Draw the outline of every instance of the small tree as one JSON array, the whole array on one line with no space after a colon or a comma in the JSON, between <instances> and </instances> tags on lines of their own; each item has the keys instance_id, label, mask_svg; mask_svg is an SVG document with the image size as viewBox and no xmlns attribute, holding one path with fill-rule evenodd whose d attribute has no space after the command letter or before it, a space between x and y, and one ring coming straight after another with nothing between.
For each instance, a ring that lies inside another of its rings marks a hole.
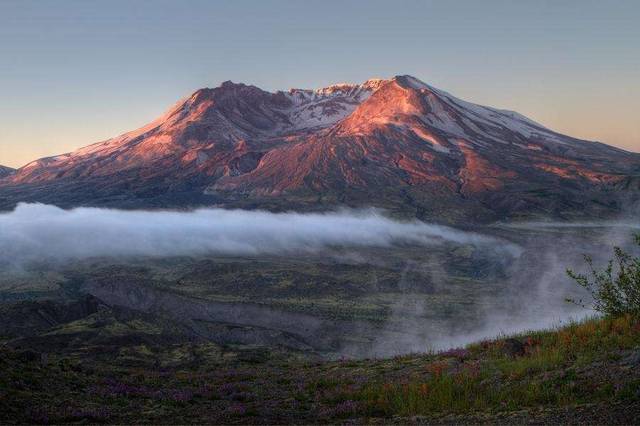
<instances>
[{"instance_id":1,"label":"small tree","mask_svg":"<svg viewBox=\"0 0 640 426\"><path fill-rule=\"evenodd\" d=\"M595 270L591 256L585 255L585 260L589 268L589 275L578 274L568 268L567 274L582 287L589 291L593 299L592 308L608 316L617 316L625 314L631 314L635 316L640 316L640 258L631 256L619 247L614 247L614 258L608 262L607 267L602 270ZM581 300L568 299L569 302L584 306ZM634 236L636 244L640 245L640 234Z\"/></svg>"}]
</instances>

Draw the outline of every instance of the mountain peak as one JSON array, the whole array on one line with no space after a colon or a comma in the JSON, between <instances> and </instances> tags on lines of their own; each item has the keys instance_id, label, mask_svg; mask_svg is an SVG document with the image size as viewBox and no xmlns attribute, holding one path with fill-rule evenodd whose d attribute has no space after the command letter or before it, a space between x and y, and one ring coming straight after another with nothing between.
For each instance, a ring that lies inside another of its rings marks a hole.
<instances>
[{"instance_id":1,"label":"mountain peak","mask_svg":"<svg viewBox=\"0 0 640 426\"><path fill-rule=\"evenodd\" d=\"M246 85L242 83L234 83L234 82L230 80L225 80L227 81L223 81L219 87L222 88L229 88L242 87L246 87Z\"/></svg>"},{"instance_id":2,"label":"mountain peak","mask_svg":"<svg viewBox=\"0 0 640 426\"><path fill-rule=\"evenodd\" d=\"M431 87L421 80L413 76L409 75L400 75L393 78L403 84L415 89L427 89Z\"/></svg>"},{"instance_id":3,"label":"mountain peak","mask_svg":"<svg viewBox=\"0 0 640 426\"><path fill-rule=\"evenodd\" d=\"M211 88L212 87L207 87L201 88L192 93L189 99L201 99L222 94L229 94L233 96L238 93L252 93L257 92L264 93L268 93L255 86L242 83L236 83L230 80L222 81L219 86Z\"/></svg>"},{"instance_id":4,"label":"mountain peak","mask_svg":"<svg viewBox=\"0 0 640 426\"><path fill-rule=\"evenodd\" d=\"M346 82L336 83L324 87L313 89L309 89L291 88L286 92L290 94L303 93L314 94L318 96L323 96L344 95L353 94L357 92L372 92L378 89L382 85L391 80L376 78L371 78L360 84L356 83L350 83Z\"/></svg>"},{"instance_id":5,"label":"mountain peak","mask_svg":"<svg viewBox=\"0 0 640 426\"><path fill-rule=\"evenodd\" d=\"M314 89L291 88L286 91L279 90L272 94L276 95L284 93L293 94L301 93L314 94L317 96L351 95L357 92L373 92L377 90L384 84L401 77L410 77L417 81L420 81L410 76L397 76L392 79L371 78L359 84L355 83L343 82L331 84L327 86ZM196 90L189 98L201 97L204 94L210 95L212 91L222 90L223 91L247 89L264 93L269 93L251 84L237 83L230 80L222 81L219 86L213 88L207 87Z\"/></svg>"},{"instance_id":6,"label":"mountain peak","mask_svg":"<svg viewBox=\"0 0 640 426\"><path fill-rule=\"evenodd\" d=\"M504 188L535 188L554 185L571 195L573 189L615 181L640 163L639 157L604 145L585 142L553 132L519 114L463 101L410 75L398 75L388 79L372 78L358 84L338 83L318 89L294 89L272 93L251 85L226 81L217 87L200 89L153 122L139 129L67 154L35 161L15 172L1 168L0 201L3 186L16 185L15 198L24 201L24 185L69 185L69 197L76 201L73 188L104 188L105 199L112 199L111 186L121 184L124 192L131 195L181 190L233 199L237 196L252 198L299 195L314 199L340 200L355 205L369 202L380 194L388 200L405 200L408 193L427 210L438 198L446 206L460 207L464 203L483 203L484 196L506 197L500 209L506 212L536 203L528 194L512 195L500 191Z\"/></svg>"}]
</instances>

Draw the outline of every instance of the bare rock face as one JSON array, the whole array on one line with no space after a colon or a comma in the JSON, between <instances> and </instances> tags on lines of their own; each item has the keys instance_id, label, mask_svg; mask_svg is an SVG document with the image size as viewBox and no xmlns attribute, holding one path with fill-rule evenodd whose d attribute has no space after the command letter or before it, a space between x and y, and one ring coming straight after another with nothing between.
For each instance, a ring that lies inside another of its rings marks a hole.
<instances>
[{"instance_id":1,"label":"bare rock face","mask_svg":"<svg viewBox=\"0 0 640 426\"><path fill-rule=\"evenodd\" d=\"M13 169L5 166L1 166L0 164L0 179L1 179L10 175L14 173L16 171Z\"/></svg>"},{"instance_id":2,"label":"bare rock face","mask_svg":"<svg viewBox=\"0 0 640 426\"><path fill-rule=\"evenodd\" d=\"M71 153L35 161L0 179L0 208L8 208L20 201L42 201L65 205L108 205L124 207L161 207L211 203L277 209L318 209L340 205L355 206L373 205L420 217L439 217L451 221L472 219L482 221L534 214L552 216L588 215L595 216L618 213L622 205L637 197L640 156L599 143L579 140L553 132L517 113L468 103L410 76L398 76L388 80L373 79L361 84L338 84L315 90L293 89L286 92L269 93L253 86L226 82L214 89L201 89L172 107L166 114L145 127Z\"/></svg>"}]
</instances>

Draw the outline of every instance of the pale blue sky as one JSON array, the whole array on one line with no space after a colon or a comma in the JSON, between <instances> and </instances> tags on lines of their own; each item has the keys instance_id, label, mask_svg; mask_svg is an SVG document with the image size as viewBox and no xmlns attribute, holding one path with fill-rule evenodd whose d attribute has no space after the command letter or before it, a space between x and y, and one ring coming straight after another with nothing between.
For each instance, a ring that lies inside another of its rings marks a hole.
<instances>
[{"instance_id":1,"label":"pale blue sky","mask_svg":"<svg viewBox=\"0 0 640 426\"><path fill-rule=\"evenodd\" d=\"M19 166L39 157L65 152L139 127L197 88L217 86L223 80L251 83L268 90L321 86L340 81L360 82L369 78L410 74L467 100L518 111L554 129L578 137L599 140L640 152L640 1L300 1L56 1L0 0L0 164Z\"/></svg>"}]
</instances>

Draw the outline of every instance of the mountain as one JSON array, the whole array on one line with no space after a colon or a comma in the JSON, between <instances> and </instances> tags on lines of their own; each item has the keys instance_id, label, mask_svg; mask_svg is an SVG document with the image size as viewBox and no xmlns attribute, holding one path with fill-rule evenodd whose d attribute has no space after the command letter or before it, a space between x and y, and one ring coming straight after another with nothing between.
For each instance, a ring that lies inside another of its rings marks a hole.
<instances>
[{"instance_id":1,"label":"mountain","mask_svg":"<svg viewBox=\"0 0 640 426\"><path fill-rule=\"evenodd\" d=\"M419 218L436 217L448 222L467 219L490 220L533 214L556 216L615 214L636 195L640 156L599 143L580 140L557 133L517 113L468 103L410 76L398 76L387 80L373 79L360 84L338 84L316 90L293 89L271 93L252 86L227 82L214 89L202 89L176 104L164 116L137 130L63 155L36 160L0 181L0 207L9 208L19 201L46 201L64 206L95 205L126 207L168 207L212 204L273 209L324 209L339 205L356 206L374 205Z\"/></svg>"},{"instance_id":2,"label":"mountain","mask_svg":"<svg viewBox=\"0 0 640 426\"><path fill-rule=\"evenodd\" d=\"M9 175L15 172L15 170L11 168L5 166L1 166L0 164L0 179Z\"/></svg>"}]
</instances>

